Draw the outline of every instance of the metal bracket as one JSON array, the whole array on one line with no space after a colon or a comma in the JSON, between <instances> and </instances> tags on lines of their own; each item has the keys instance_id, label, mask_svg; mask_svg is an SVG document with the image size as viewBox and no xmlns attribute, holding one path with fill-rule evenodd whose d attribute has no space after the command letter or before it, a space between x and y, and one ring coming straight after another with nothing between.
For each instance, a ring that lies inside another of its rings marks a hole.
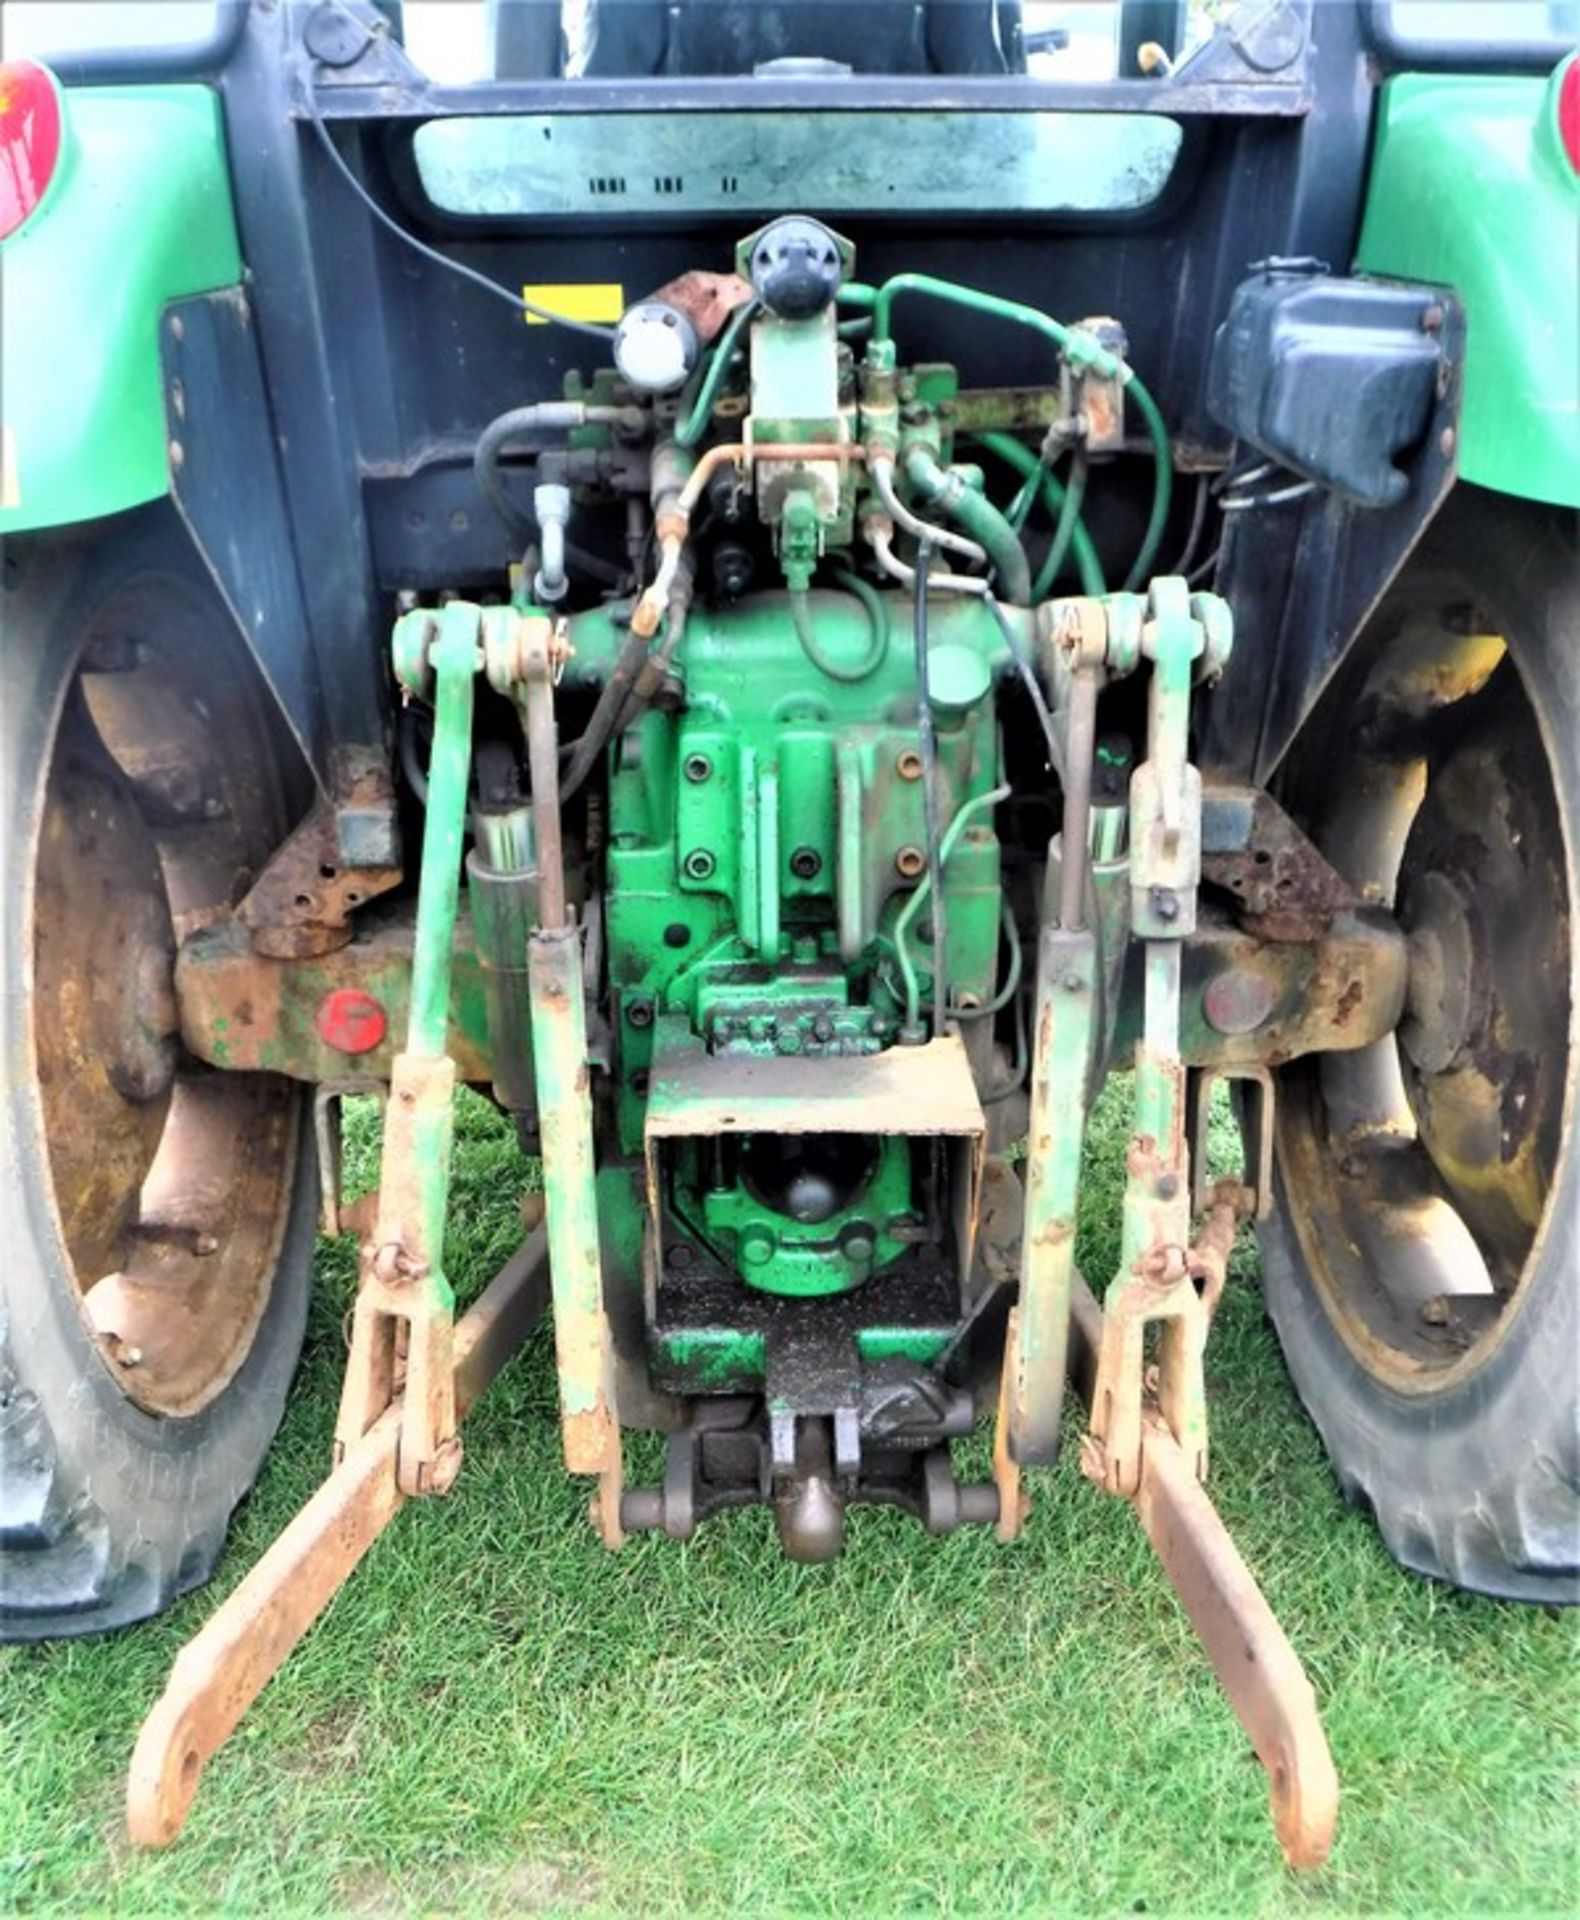
<instances>
[{"instance_id":1,"label":"metal bracket","mask_svg":"<svg viewBox=\"0 0 1580 1920\"><path fill-rule=\"evenodd\" d=\"M350 943L352 914L362 905L397 886L404 875L398 861L381 858L389 835L385 824L395 811L390 771L380 757L361 749L338 749L330 756L330 789L275 852L237 908L235 917L247 928L256 952L275 959L320 957Z\"/></svg>"},{"instance_id":2,"label":"metal bracket","mask_svg":"<svg viewBox=\"0 0 1580 1920\"><path fill-rule=\"evenodd\" d=\"M1269 1217L1273 1203L1273 1163L1276 1096L1272 1073L1264 1064L1249 1064L1207 1067L1193 1073L1187 1133L1192 1175L1192 1209L1199 1214L1210 1206L1206 1149L1212 1096L1218 1082L1238 1081L1248 1089L1249 1097L1240 1121L1244 1144L1240 1184L1250 1191L1245 1210L1259 1222Z\"/></svg>"}]
</instances>

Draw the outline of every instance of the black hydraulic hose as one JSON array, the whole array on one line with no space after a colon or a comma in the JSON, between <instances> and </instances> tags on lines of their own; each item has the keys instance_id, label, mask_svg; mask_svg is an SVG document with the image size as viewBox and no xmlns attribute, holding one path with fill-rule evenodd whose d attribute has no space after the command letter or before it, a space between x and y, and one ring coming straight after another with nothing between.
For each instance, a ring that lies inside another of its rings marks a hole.
<instances>
[{"instance_id":1,"label":"black hydraulic hose","mask_svg":"<svg viewBox=\"0 0 1580 1920\"><path fill-rule=\"evenodd\" d=\"M917 685L918 734L923 773L923 801L927 867L930 881L933 967L933 1037L942 1037L947 999L947 932L942 869L937 747L929 689L927 581L932 554L931 543L924 539L917 547L913 629Z\"/></svg>"},{"instance_id":2,"label":"black hydraulic hose","mask_svg":"<svg viewBox=\"0 0 1580 1920\"><path fill-rule=\"evenodd\" d=\"M560 786L561 803L570 800L586 781L621 717L632 685L649 651L649 639L630 629L585 729L576 741Z\"/></svg>"},{"instance_id":3,"label":"black hydraulic hose","mask_svg":"<svg viewBox=\"0 0 1580 1920\"><path fill-rule=\"evenodd\" d=\"M532 514L511 495L504 483L499 463L507 446L534 458L545 450L541 440L531 437L556 430L556 419L566 417L564 403L546 403L514 409L494 419L482 432L473 453L473 472L480 491L506 527L518 549L523 547L536 535L536 524ZM566 562L593 579L618 588L625 582L622 570L602 558L568 542L566 549ZM624 416L626 409L583 409L588 421Z\"/></svg>"},{"instance_id":4,"label":"black hydraulic hose","mask_svg":"<svg viewBox=\"0 0 1580 1920\"><path fill-rule=\"evenodd\" d=\"M984 603L1000 629L1018 676L1032 703L1044 740L1051 768L1062 784L1065 779L1065 760L1063 743L1032 665L1018 636L997 600L991 594L983 596Z\"/></svg>"},{"instance_id":5,"label":"black hydraulic hose","mask_svg":"<svg viewBox=\"0 0 1580 1920\"><path fill-rule=\"evenodd\" d=\"M534 458L544 450L540 442L527 442L525 436L535 423L536 409L528 407L501 415L489 424L480 436L473 453L473 471L479 490L505 526L518 546L522 546L536 533L536 525L530 513L518 503L505 487L498 465L505 446L515 439L517 452Z\"/></svg>"}]
</instances>

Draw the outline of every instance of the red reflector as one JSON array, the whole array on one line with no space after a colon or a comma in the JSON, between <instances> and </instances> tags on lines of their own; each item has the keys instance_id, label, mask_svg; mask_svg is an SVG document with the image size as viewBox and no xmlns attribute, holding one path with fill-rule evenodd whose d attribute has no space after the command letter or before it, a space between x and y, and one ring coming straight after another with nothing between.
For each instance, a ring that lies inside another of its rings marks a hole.
<instances>
[{"instance_id":1,"label":"red reflector","mask_svg":"<svg viewBox=\"0 0 1580 1920\"><path fill-rule=\"evenodd\" d=\"M1580 176L1580 55L1571 59L1559 86L1557 116L1560 140L1572 168Z\"/></svg>"},{"instance_id":2,"label":"red reflector","mask_svg":"<svg viewBox=\"0 0 1580 1920\"><path fill-rule=\"evenodd\" d=\"M384 1008L374 997L360 989L344 988L328 992L318 1007L315 1020L317 1031L326 1044L343 1054L360 1055L376 1049L385 1038L388 1023Z\"/></svg>"},{"instance_id":3,"label":"red reflector","mask_svg":"<svg viewBox=\"0 0 1580 1920\"><path fill-rule=\"evenodd\" d=\"M56 171L61 149L62 125L60 99L53 79L46 69L31 60L17 60L0 64L0 241L15 233L40 204Z\"/></svg>"}]
</instances>

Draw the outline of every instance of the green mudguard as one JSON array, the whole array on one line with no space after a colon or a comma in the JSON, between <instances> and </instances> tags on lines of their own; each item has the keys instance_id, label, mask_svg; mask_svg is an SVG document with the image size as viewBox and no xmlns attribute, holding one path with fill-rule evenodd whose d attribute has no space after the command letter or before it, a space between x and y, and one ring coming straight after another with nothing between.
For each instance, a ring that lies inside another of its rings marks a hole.
<instances>
[{"instance_id":1,"label":"green mudguard","mask_svg":"<svg viewBox=\"0 0 1580 1920\"><path fill-rule=\"evenodd\" d=\"M1557 115L1559 89L1575 54L1547 81L1523 77L1412 75L1391 79L1382 95L1377 148L1356 264L1361 272L1452 287L1465 305L1468 327L1459 469L1463 478L1509 495L1580 507L1580 177L1562 148Z\"/></svg>"},{"instance_id":2,"label":"green mudguard","mask_svg":"<svg viewBox=\"0 0 1580 1920\"><path fill-rule=\"evenodd\" d=\"M0 535L92 519L163 496L169 489L166 415L158 330L168 302L239 283L241 265L218 99L206 87L151 85L68 92L59 172L37 212L0 249L0 439Z\"/></svg>"}]
</instances>

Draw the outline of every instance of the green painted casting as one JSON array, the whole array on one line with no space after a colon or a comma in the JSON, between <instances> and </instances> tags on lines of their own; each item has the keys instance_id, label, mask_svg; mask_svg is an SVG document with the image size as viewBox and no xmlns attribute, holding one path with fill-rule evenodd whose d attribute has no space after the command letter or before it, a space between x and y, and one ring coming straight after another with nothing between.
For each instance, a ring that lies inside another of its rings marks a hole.
<instances>
[{"instance_id":1,"label":"green painted casting","mask_svg":"<svg viewBox=\"0 0 1580 1920\"><path fill-rule=\"evenodd\" d=\"M763 1292L794 1297L816 1297L851 1291L905 1251L908 1241L888 1230L895 1220L910 1222L913 1201L908 1141L893 1135L877 1142L876 1164L849 1202L813 1224L795 1219L739 1181L715 1189L702 1171L693 1170L691 1193L700 1195L700 1208L685 1199L688 1182L676 1180L677 1208L695 1232L751 1286Z\"/></svg>"}]
</instances>

